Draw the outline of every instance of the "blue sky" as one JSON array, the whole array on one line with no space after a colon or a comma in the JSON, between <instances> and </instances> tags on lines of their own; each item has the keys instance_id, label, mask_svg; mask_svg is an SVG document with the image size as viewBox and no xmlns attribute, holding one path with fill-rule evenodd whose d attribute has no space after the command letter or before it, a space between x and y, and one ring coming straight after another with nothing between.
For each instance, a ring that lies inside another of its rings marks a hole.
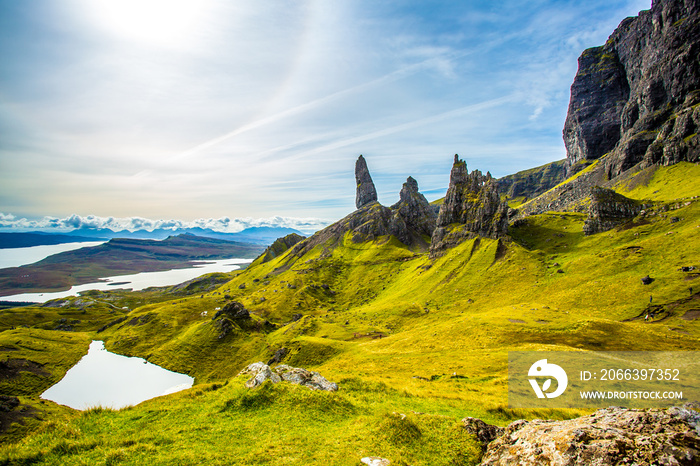
<instances>
[{"instance_id":1,"label":"blue sky","mask_svg":"<svg viewBox=\"0 0 700 466\"><path fill-rule=\"evenodd\" d=\"M602 44L622 20L650 7L650 0L528 1L335 1L99 0L0 0L0 224L8 226L22 219L63 218L131 218L195 220L295 218L335 220L354 210L354 160L364 153L383 205L393 204L407 175L415 177L429 201L442 196L446 190L453 154L459 153L471 169L489 170L496 178L566 157L561 134L578 57L585 48Z\"/></svg>"}]
</instances>

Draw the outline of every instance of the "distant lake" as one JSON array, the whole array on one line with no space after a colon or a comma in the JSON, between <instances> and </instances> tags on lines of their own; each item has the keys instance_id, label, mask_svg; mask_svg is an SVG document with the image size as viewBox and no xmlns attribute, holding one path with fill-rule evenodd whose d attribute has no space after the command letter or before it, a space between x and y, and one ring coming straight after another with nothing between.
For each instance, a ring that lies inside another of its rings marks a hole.
<instances>
[{"instance_id":1,"label":"distant lake","mask_svg":"<svg viewBox=\"0 0 700 466\"><path fill-rule=\"evenodd\" d=\"M40 397L76 409L83 410L98 406L117 409L137 404L149 399L189 388L194 384L194 378L186 375L166 370L141 358L128 357L109 352L105 349L102 341L94 341L90 344L88 353L76 365L69 369L62 380L44 392Z\"/></svg>"},{"instance_id":2,"label":"distant lake","mask_svg":"<svg viewBox=\"0 0 700 466\"><path fill-rule=\"evenodd\" d=\"M48 256L85 247L91 247L103 244L105 241L97 242L68 243L53 245L47 245L19 248L12 248L0 249L0 268L18 267L24 265L32 264L44 259Z\"/></svg>"},{"instance_id":3,"label":"distant lake","mask_svg":"<svg viewBox=\"0 0 700 466\"><path fill-rule=\"evenodd\" d=\"M27 302L44 302L55 299L60 299L76 295L80 292L91 290L99 290L106 291L118 289L130 289L136 291L155 286L172 286L196 278L204 274L216 272L228 272L240 269L240 265L251 263L252 259L231 258L222 260L208 261L195 267L156 272L144 272L135 274L114 276L105 278L106 281L74 286L69 290L61 292L39 293L26 293L0 297L0 301Z\"/></svg>"}]
</instances>

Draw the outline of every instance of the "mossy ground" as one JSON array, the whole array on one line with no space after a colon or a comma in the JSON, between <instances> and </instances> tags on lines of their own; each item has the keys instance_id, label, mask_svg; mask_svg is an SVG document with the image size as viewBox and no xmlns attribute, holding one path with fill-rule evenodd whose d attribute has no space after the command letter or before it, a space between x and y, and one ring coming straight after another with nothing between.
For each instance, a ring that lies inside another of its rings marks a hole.
<instances>
[{"instance_id":1,"label":"mossy ground","mask_svg":"<svg viewBox=\"0 0 700 466\"><path fill-rule=\"evenodd\" d=\"M20 357L43 363L52 375L39 383L21 379L6 386L36 404L40 392L85 352L90 339L102 339L111 351L145 357L156 364L196 376L196 385L188 391L149 401L122 411L96 410L79 414L45 402L42 425L25 440L0 448L0 464L139 464L145 461L155 464L357 464L362 456L383 456L398 464L476 464L480 453L475 441L459 428L459 420L469 415L502 425L516 418L569 418L582 412L515 410L507 408L507 352L514 350L698 350L700 346L700 273L680 268L699 265L697 252L700 227L700 200L686 199L697 193L697 166L683 164L659 169L623 193L630 198L654 200L650 213L618 229L586 237L582 231L585 215L552 212L530 217L511 229L512 242L478 238L466 241L433 261L425 253L407 249L392 237L357 244L349 237L317 247L299 259L288 253L232 274L220 288L168 299L168 293L145 295L112 293L110 303L121 311L107 307L86 308L76 332L48 330L63 311L32 308L2 311L4 333L0 333L0 356ZM281 346L290 349L284 362L316 370L341 386L338 393L323 393L285 384L248 391L236 373L251 362L269 359ZM211 318L229 300L240 300L251 312L252 320L221 339ZM653 305L660 318L648 324L642 317ZM640 280L647 274L655 280L647 286ZM112 325L98 333L96 329L111 321ZM685 184L679 195L677 184L683 178Z\"/></svg>"}]
</instances>

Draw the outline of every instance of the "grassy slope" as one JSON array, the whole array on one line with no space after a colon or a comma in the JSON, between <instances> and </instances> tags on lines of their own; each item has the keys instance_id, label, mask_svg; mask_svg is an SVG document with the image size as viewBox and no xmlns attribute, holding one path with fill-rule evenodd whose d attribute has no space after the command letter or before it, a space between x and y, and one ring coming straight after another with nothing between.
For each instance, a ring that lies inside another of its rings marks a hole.
<instances>
[{"instance_id":1,"label":"grassy slope","mask_svg":"<svg viewBox=\"0 0 700 466\"><path fill-rule=\"evenodd\" d=\"M653 198L657 203L651 214L634 226L587 237L582 235L582 214L549 213L528 218L525 224L511 230L513 241L500 247L497 241L482 239L467 241L434 262L388 238L371 243L355 244L347 237L333 250L319 246L301 259L286 254L264 264L254 264L217 290L138 307L129 313L127 320L91 337L105 339L108 349L127 354L137 354L163 366L193 374L198 384L194 389L118 412L101 411L75 415L72 421L48 423L39 433L18 444L1 450L5 458L36 460L41 463L140 463L146 454L157 463L203 461L214 463L306 464L329 457L332 464L355 464L363 455L377 455L412 464L472 464L479 457L474 442L456 427L460 418L470 415L501 424L517 417L571 417L579 412L515 412L507 408L506 370L508 350L667 350L700 348L700 322L683 319L685 312L700 309L697 291L692 300L688 288L700 289L698 274L679 271L681 266L697 266L700 201L676 201L697 193L698 167L689 163L642 174L623 194L635 198ZM249 392L241 388L243 378L229 379L250 362L268 359L280 346L292 350L285 363L314 369L341 385L340 393L330 394L284 385ZM243 302L253 314L253 323L220 340L210 318L227 297ZM648 310L650 294L663 320L645 324L640 317ZM270 333L258 330L254 324L268 319L279 327ZM655 281L643 286L640 278L649 274ZM229 382L215 391L210 382ZM391 413L407 413L406 420ZM458 457L442 457L444 450Z\"/></svg>"}]
</instances>

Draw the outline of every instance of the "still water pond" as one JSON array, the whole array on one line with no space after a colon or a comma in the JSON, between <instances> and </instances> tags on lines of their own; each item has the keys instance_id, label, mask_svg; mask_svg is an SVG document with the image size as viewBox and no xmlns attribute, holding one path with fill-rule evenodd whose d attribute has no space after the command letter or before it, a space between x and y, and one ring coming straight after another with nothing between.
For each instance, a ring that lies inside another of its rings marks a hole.
<instances>
[{"instance_id":1,"label":"still water pond","mask_svg":"<svg viewBox=\"0 0 700 466\"><path fill-rule=\"evenodd\" d=\"M0 301L23 302L37 302L41 303L55 299L61 299L71 296L75 296L82 292L90 290L100 290L105 291L117 289L129 289L137 291L154 286L172 286L196 278L207 273L220 272L229 272L239 269L241 265L250 263L253 259L245 259L234 258L230 259L201 262L196 266L189 268L177 269L155 272L144 272L133 274L108 277L104 278L99 282L73 286L69 290L60 292L34 293L26 293L0 297Z\"/></svg>"},{"instance_id":2,"label":"still water pond","mask_svg":"<svg viewBox=\"0 0 700 466\"><path fill-rule=\"evenodd\" d=\"M90 345L88 354L69 370L61 381L44 392L41 397L72 408L82 410L98 406L117 409L136 404L149 399L183 390L192 387L195 378L186 375L169 371L146 361L142 358L128 357L109 352L105 349L102 341L93 341Z\"/></svg>"}]
</instances>

